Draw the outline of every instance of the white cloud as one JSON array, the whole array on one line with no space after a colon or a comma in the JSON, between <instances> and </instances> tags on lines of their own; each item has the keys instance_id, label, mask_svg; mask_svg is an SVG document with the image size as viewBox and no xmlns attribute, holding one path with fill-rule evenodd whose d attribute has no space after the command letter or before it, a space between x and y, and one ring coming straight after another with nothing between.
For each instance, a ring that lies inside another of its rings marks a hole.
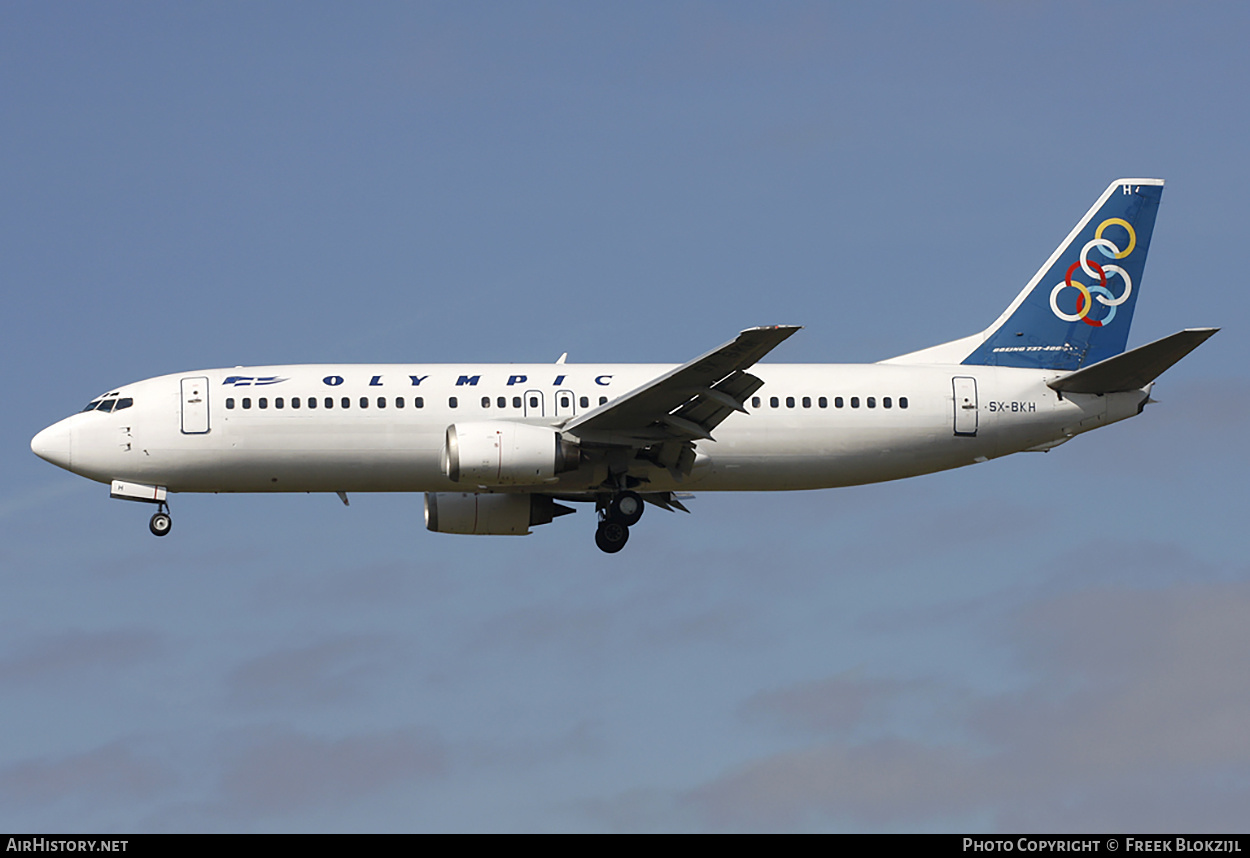
<instances>
[{"instance_id":1,"label":"white cloud","mask_svg":"<svg viewBox=\"0 0 1250 858\"><path fill-rule=\"evenodd\" d=\"M88 751L59 757L47 756L22 760L0 769L0 808L19 809L24 812L80 803L90 807L119 805L138 799L153 799L175 779L159 762L137 753L121 740ZM22 828L17 818L9 816L8 826Z\"/></svg>"},{"instance_id":2,"label":"white cloud","mask_svg":"<svg viewBox=\"0 0 1250 858\"><path fill-rule=\"evenodd\" d=\"M121 629L95 632L77 631L49 635L26 642L13 654L0 661L0 683L19 682L40 682L86 671L112 671L162 654L166 649L163 636L155 632L133 629Z\"/></svg>"},{"instance_id":3,"label":"white cloud","mask_svg":"<svg viewBox=\"0 0 1250 858\"><path fill-rule=\"evenodd\" d=\"M1026 671L1023 690L987 696L929 679L906 681L847 674L757 693L747 699L740 712L751 724L779 727L791 739L789 748L740 765L699 786L668 795L687 826L716 830L956 828L977 824L1002 830L1229 830L1239 827L1250 793L1250 687L1244 681L1245 653L1250 652L1250 583L1207 581L1145 591L1106 587L1072 592L1021 607L1011 622L991 631L986 646L1007 647ZM671 816L638 816L637 789L591 811L599 819L628 819L642 827L675 825ZM924 739L906 736L897 718L918 708L932 721Z\"/></svg>"},{"instance_id":4,"label":"white cloud","mask_svg":"<svg viewBox=\"0 0 1250 858\"><path fill-rule=\"evenodd\" d=\"M219 798L229 817L254 821L360 800L397 784L435 780L445 773L448 761L444 745L417 730L403 729L369 735L324 738L287 728L274 727L253 730L231 742L221 776Z\"/></svg>"},{"instance_id":5,"label":"white cloud","mask_svg":"<svg viewBox=\"0 0 1250 858\"><path fill-rule=\"evenodd\" d=\"M337 637L302 646L285 649L250 659L234 669L227 680L230 700L243 705L304 705L335 702L348 697L371 683L382 663L393 661L395 654L385 640L374 636L355 635Z\"/></svg>"}]
</instances>

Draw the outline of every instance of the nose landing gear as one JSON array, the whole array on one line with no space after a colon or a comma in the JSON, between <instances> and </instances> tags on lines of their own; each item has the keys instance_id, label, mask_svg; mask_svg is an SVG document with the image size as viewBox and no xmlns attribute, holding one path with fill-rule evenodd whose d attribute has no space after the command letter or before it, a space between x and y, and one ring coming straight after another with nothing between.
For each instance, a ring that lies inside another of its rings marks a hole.
<instances>
[{"instance_id":1,"label":"nose landing gear","mask_svg":"<svg viewBox=\"0 0 1250 858\"><path fill-rule=\"evenodd\" d=\"M112 480L110 491L111 498L157 505L157 512L150 518L149 527L151 534L159 537L167 535L171 529L172 523L166 502L167 488L162 486L149 485L118 480Z\"/></svg>"},{"instance_id":2,"label":"nose landing gear","mask_svg":"<svg viewBox=\"0 0 1250 858\"><path fill-rule=\"evenodd\" d=\"M606 553L617 553L623 548L629 538L629 527L637 523L642 517L645 505L641 495L632 491L622 491L612 496L610 500L600 503L599 509L600 519L595 536L596 546Z\"/></svg>"}]
</instances>

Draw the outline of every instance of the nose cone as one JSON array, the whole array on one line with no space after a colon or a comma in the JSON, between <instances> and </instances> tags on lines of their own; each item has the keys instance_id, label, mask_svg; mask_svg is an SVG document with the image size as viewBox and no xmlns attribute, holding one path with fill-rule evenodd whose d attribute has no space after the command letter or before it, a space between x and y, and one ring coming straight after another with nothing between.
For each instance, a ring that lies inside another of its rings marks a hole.
<instances>
[{"instance_id":1,"label":"nose cone","mask_svg":"<svg viewBox=\"0 0 1250 858\"><path fill-rule=\"evenodd\" d=\"M31 441L31 449L38 457L67 470L71 468L72 448L72 439L70 427L66 425L66 421L61 421L39 432Z\"/></svg>"}]
</instances>

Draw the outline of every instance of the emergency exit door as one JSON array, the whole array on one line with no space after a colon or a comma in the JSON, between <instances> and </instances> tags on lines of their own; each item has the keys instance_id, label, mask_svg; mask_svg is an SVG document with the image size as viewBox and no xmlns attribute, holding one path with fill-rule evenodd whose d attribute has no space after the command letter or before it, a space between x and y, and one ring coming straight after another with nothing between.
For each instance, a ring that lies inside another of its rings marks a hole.
<instances>
[{"instance_id":1,"label":"emergency exit door","mask_svg":"<svg viewBox=\"0 0 1250 858\"><path fill-rule=\"evenodd\" d=\"M555 412L556 416L573 416L576 412L576 403L574 394L571 391L562 389L555 392Z\"/></svg>"}]
</instances>

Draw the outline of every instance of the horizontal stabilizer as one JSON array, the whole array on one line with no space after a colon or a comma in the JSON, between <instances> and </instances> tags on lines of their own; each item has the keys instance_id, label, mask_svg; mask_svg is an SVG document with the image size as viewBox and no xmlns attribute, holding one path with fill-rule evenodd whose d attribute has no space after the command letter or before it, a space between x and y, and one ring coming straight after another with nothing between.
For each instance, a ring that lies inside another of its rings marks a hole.
<instances>
[{"instance_id":1,"label":"horizontal stabilizer","mask_svg":"<svg viewBox=\"0 0 1250 858\"><path fill-rule=\"evenodd\" d=\"M1112 357L1047 383L1050 388L1063 393L1102 394L1143 388L1219 330L1218 328L1199 328L1185 330L1140 347Z\"/></svg>"}]
</instances>

